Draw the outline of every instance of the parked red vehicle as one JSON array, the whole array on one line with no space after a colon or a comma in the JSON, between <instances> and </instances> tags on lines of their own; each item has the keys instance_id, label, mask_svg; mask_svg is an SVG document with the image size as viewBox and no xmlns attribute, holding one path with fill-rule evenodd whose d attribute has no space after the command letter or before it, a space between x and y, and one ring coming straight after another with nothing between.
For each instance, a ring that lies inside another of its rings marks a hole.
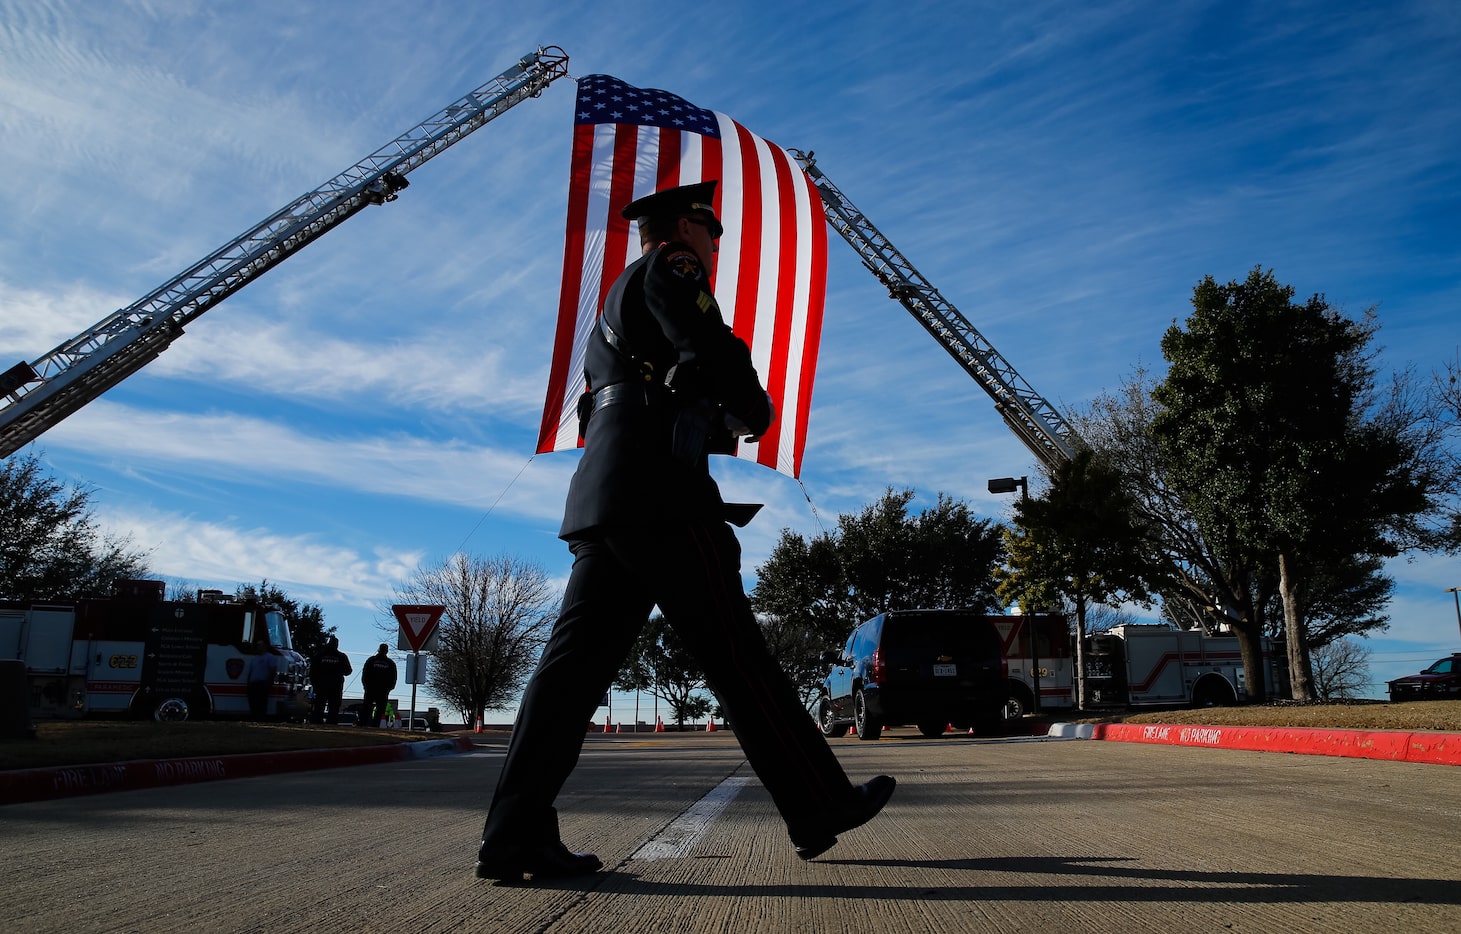
<instances>
[{"instance_id":1,"label":"parked red vehicle","mask_svg":"<svg viewBox=\"0 0 1461 934\"><path fill-rule=\"evenodd\" d=\"M1387 682L1391 701L1461 698L1461 653L1454 653L1449 656L1438 660L1424 671Z\"/></svg>"}]
</instances>

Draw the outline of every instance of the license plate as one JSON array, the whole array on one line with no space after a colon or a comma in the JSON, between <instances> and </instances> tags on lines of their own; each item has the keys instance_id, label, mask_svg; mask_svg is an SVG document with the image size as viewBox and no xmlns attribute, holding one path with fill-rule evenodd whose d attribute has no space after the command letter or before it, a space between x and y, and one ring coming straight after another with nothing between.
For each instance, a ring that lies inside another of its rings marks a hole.
<instances>
[{"instance_id":1,"label":"license plate","mask_svg":"<svg viewBox=\"0 0 1461 934\"><path fill-rule=\"evenodd\" d=\"M957 669L955 664L933 664L933 675L937 677L942 676L957 676Z\"/></svg>"}]
</instances>

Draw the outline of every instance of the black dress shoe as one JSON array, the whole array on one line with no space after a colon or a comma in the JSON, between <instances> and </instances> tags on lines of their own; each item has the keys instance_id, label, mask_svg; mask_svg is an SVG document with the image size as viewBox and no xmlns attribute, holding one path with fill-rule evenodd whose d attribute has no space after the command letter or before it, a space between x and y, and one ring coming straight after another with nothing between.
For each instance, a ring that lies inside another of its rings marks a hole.
<instances>
[{"instance_id":1,"label":"black dress shoe","mask_svg":"<svg viewBox=\"0 0 1461 934\"><path fill-rule=\"evenodd\" d=\"M534 879L563 878L594 873L602 867L601 861L593 854L572 852L561 842L524 847L495 848L489 851L486 847L479 851L475 872L477 878L521 882L526 875Z\"/></svg>"},{"instance_id":2,"label":"black dress shoe","mask_svg":"<svg viewBox=\"0 0 1461 934\"><path fill-rule=\"evenodd\" d=\"M828 829L803 837L794 836L793 840L798 857L804 860L810 860L822 854L837 842L837 835L865 824L881 810L891 797L896 787L896 781L892 776L881 775L854 789L854 797L852 803L833 818Z\"/></svg>"}]
</instances>

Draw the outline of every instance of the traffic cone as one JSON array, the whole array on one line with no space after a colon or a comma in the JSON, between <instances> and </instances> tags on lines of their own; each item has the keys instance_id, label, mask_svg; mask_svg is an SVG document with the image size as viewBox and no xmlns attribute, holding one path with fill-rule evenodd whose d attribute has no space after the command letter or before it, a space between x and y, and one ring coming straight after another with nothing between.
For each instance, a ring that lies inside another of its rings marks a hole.
<instances>
[{"instance_id":1,"label":"traffic cone","mask_svg":"<svg viewBox=\"0 0 1461 934\"><path fill-rule=\"evenodd\" d=\"M480 715L476 720L475 729L474 733L479 734L483 733L483 720Z\"/></svg>"},{"instance_id":2,"label":"traffic cone","mask_svg":"<svg viewBox=\"0 0 1461 934\"><path fill-rule=\"evenodd\" d=\"M622 723L618 723L614 731L616 733L622 733Z\"/></svg>"},{"instance_id":3,"label":"traffic cone","mask_svg":"<svg viewBox=\"0 0 1461 934\"><path fill-rule=\"evenodd\" d=\"M849 735L853 736L857 736L858 732L854 722L849 729Z\"/></svg>"},{"instance_id":4,"label":"traffic cone","mask_svg":"<svg viewBox=\"0 0 1461 934\"><path fill-rule=\"evenodd\" d=\"M717 728L714 720L712 716L708 721L706 732L715 732Z\"/></svg>"},{"instance_id":5,"label":"traffic cone","mask_svg":"<svg viewBox=\"0 0 1461 934\"><path fill-rule=\"evenodd\" d=\"M657 720L654 732L660 733L665 732L665 728L663 722L662 717L657 716Z\"/></svg>"}]
</instances>

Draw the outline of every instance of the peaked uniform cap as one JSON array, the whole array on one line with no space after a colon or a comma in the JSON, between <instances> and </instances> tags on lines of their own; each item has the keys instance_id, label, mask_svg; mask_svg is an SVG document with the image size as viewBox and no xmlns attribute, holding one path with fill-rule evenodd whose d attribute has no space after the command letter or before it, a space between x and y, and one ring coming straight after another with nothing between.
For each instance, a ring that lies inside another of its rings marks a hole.
<instances>
[{"instance_id":1,"label":"peaked uniform cap","mask_svg":"<svg viewBox=\"0 0 1461 934\"><path fill-rule=\"evenodd\" d=\"M717 179L694 184L661 190L634 201L624 207L621 212L624 219L634 220L645 217L672 216L701 211L714 215L713 200Z\"/></svg>"}]
</instances>

